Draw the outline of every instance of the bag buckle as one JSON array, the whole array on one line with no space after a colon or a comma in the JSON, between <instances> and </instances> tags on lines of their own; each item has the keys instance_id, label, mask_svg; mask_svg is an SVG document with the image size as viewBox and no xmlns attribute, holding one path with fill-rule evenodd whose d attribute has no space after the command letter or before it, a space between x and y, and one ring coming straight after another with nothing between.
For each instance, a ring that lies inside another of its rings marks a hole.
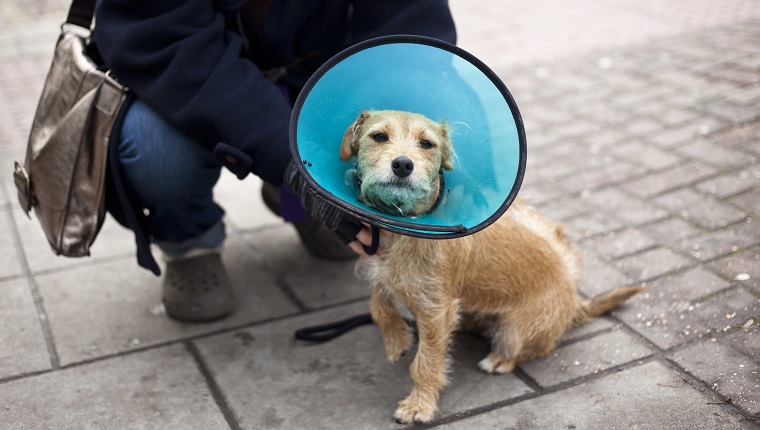
<instances>
[{"instance_id":1,"label":"bag buckle","mask_svg":"<svg viewBox=\"0 0 760 430\"><path fill-rule=\"evenodd\" d=\"M18 199L21 207L29 217L29 213L34 205L36 204L36 200L32 194L30 177L26 169L22 165L15 161L15 166L13 175L14 177L14 182L18 191Z\"/></svg>"}]
</instances>

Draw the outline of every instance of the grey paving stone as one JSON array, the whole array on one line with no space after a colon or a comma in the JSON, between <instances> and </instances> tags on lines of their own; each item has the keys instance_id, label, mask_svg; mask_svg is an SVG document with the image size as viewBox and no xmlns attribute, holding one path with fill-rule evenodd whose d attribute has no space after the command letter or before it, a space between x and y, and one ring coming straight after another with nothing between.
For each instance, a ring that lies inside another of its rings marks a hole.
<instances>
[{"instance_id":1,"label":"grey paving stone","mask_svg":"<svg viewBox=\"0 0 760 430\"><path fill-rule=\"evenodd\" d=\"M542 203L538 207L543 215L550 219L557 221L564 221L570 218L583 214L592 210L587 203L576 197L564 197Z\"/></svg>"},{"instance_id":2,"label":"grey paving stone","mask_svg":"<svg viewBox=\"0 0 760 430\"><path fill-rule=\"evenodd\" d=\"M688 301L692 302L724 290L732 286L732 283L718 276L702 267L699 266L673 275L663 277L647 283L646 288L647 293L653 300L673 300Z\"/></svg>"},{"instance_id":3,"label":"grey paving stone","mask_svg":"<svg viewBox=\"0 0 760 430\"><path fill-rule=\"evenodd\" d=\"M19 156L26 149L14 149L9 145L0 150L0 201L5 209L10 211L18 207L17 192L12 176L15 161L23 160L23 157ZM0 120L0 135L8 133L8 126ZM5 114L2 105L0 105L0 114ZM7 155L5 149L9 150Z\"/></svg>"},{"instance_id":4,"label":"grey paving stone","mask_svg":"<svg viewBox=\"0 0 760 430\"><path fill-rule=\"evenodd\" d=\"M630 225L638 225L655 221L668 217L668 212L658 206L622 191L614 187L610 187L598 190L592 190L584 197L589 203L612 216Z\"/></svg>"},{"instance_id":5,"label":"grey paving stone","mask_svg":"<svg viewBox=\"0 0 760 430\"><path fill-rule=\"evenodd\" d=\"M678 153L689 158L695 159L721 168L746 166L752 162L752 159L747 153L733 149L726 148L718 143L713 143L708 139L701 139L676 149Z\"/></svg>"},{"instance_id":6,"label":"grey paving stone","mask_svg":"<svg viewBox=\"0 0 760 430\"><path fill-rule=\"evenodd\" d=\"M704 195L691 189L686 188L678 190L663 195L653 200L658 204L669 209L673 213L686 220L706 229L712 230L740 222L747 219L747 214L733 206L725 203L709 196Z\"/></svg>"},{"instance_id":7,"label":"grey paving stone","mask_svg":"<svg viewBox=\"0 0 760 430\"><path fill-rule=\"evenodd\" d=\"M731 148L745 148L749 146L754 142L760 141L760 121L751 123L738 125L726 129L716 134L711 136L711 139L721 145Z\"/></svg>"},{"instance_id":8,"label":"grey paving stone","mask_svg":"<svg viewBox=\"0 0 760 430\"><path fill-rule=\"evenodd\" d=\"M559 346L572 342L581 338L587 337L598 334L603 331L609 331L614 328L616 330L620 329L620 324L612 321L612 319L605 317L599 317L579 326L573 327L563 334L558 343Z\"/></svg>"},{"instance_id":9,"label":"grey paving stone","mask_svg":"<svg viewBox=\"0 0 760 430\"><path fill-rule=\"evenodd\" d=\"M573 121L573 122L556 127L554 130L553 136L557 139L563 141L571 140L595 133L599 131L599 127L593 123L584 121Z\"/></svg>"},{"instance_id":10,"label":"grey paving stone","mask_svg":"<svg viewBox=\"0 0 760 430\"><path fill-rule=\"evenodd\" d=\"M659 362L652 362L564 390L497 409L439 427L448 430L485 430L508 429L533 430L556 429L611 430L632 428L644 430L678 429L708 430L721 429L752 429L756 427L727 407L719 404L715 396L705 392L669 367Z\"/></svg>"},{"instance_id":11,"label":"grey paving stone","mask_svg":"<svg viewBox=\"0 0 760 430\"><path fill-rule=\"evenodd\" d=\"M247 243L254 248L268 269L276 274L298 298L307 309L315 309L352 300L368 297L370 292L367 284L356 276L354 268L357 260L331 261L312 256L304 247L294 229L287 224L276 228L258 231L244 236Z\"/></svg>"},{"instance_id":12,"label":"grey paving stone","mask_svg":"<svg viewBox=\"0 0 760 430\"><path fill-rule=\"evenodd\" d=\"M586 137L583 139L589 144L592 149L610 148L615 147L622 142L627 141L628 137L621 131L615 128L605 128L594 134Z\"/></svg>"},{"instance_id":13,"label":"grey paving stone","mask_svg":"<svg viewBox=\"0 0 760 430\"><path fill-rule=\"evenodd\" d=\"M186 338L223 329L295 313L298 309L279 289L274 279L239 241L232 239L225 245L223 258L233 283L239 307L232 316L216 322L200 324L184 323L173 320L166 315L161 304L161 291L162 279L139 267L130 259L90 265L62 272L40 275L37 279L60 360L63 365Z\"/></svg>"},{"instance_id":14,"label":"grey paving stone","mask_svg":"<svg viewBox=\"0 0 760 430\"><path fill-rule=\"evenodd\" d=\"M564 187L573 193L582 193L594 189L601 188L625 181L632 178L641 176L644 172L642 168L632 163L621 161L612 162L610 159L602 166L594 166L583 170L563 180Z\"/></svg>"},{"instance_id":15,"label":"grey paving stone","mask_svg":"<svg viewBox=\"0 0 760 430\"><path fill-rule=\"evenodd\" d=\"M583 239L601 234L606 232L610 232L622 229L625 225L622 221L603 212L599 211L591 211L593 212L584 213L565 221L565 231L577 242Z\"/></svg>"},{"instance_id":16,"label":"grey paving stone","mask_svg":"<svg viewBox=\"0 0 760 430\"><path fill-rule=\"evenodd\" d=\"M714 178L702 182L697 185L697 189L714 195L719 198L725 198L733 196L749 190L760 185L760 166L753 165L738 171L731 171Z\"/></svg>"},{"instance_id":17,"label":"grey paving stone","mask_svg":"<svg viewBox=\"0 0 760 430\"><path fill-rule=\"evenodd\" d=\"M615 260L614 267L633 278L639 280L645 280L655 278L670 273L676 272L694 265L689 259L666 248L657 248L634 255Z\"/></svg>"},{"instance_id":18,"label":"grey paving stone","mask_svg":"<svg viewBox=\"0 0 760 430\"><path fill-rule=\"evenodd\" d=\"M637 229L627 228L627 229L616 231L586 239L582 242L582 246L607 261L650 248L656 246L656 241L650 237L644 234Z\"/></svg>"},{"instance_id":19,"label":"grey paving stone","mask_svg":"<svg viewBox=\"0 0 760 430\"><path fill-rule=\"evenodd\" d=\"M663 124L658 121L648 118L638 118L633 120L625 126L625 130L628 135L634 136L638 136L651 135L655 132L659 131L663 128Z\"/></svg>"},{"instance_id":20,"label":"grey paving stone","mask_svg":"<svg viewBox=\"0 0 760 430\"><path fill-rule=\"evenodd\" d=\"M365 303L312 314L207 338L197 341L198 348L243 429L268 428L301 429L387 429L401 428L392 418L397 402L405 398L412 385L408 370L413 352L396 364L390 363L385 356L381 335L376 326L363 326L327 343L308 344L292 340L294 329L334 321L368 311ZM484 341L462 336L453 348L451 382L442 392L438 417L445 417L473 408L519 396L532 391L512 375L487 375L477 370L476 363L488 353Z\"/></svg>"},{"instance_id":21,"label":"grey paving stone","mask_svg":"<svg viewBox=\"0 0 760 430\"><path fill-rule=\"evenodd\" d=\"M725 79L740 84L744 84L751 85L760 82L760 74L752 71L737 69L736 67L728 68L727 65L723 65L724 68L716 70L710 73L711 76L720 79ZM737 99L729 99L729 101L739 104L747 104L744 99L735 100Z\"/></svg>"},{"instance_id":22,"label":"grey paving stone","mask_svg":"<svg viewBox=\"0 0 760 430\"><path fill-rule=\"evenodd\" d=\"M701 302L695 314L700 316L701 323L715 331L721 332L726 332L739 327L743 327L748 320L760 315L760 298L753 295L740 288L735 288L724 291Z\"/></svg>"},{"instance_id":23,"label":"grey paving stone","mask_svg":"<svg viewBox=\"0 0 760 430\"><path fill-rule=\"evenodd\" d=\"M760 85L753 85L755 86L743 87L734 92L730 93L726 95L726 99L732 102L740 104L749 104L753 103L757 104L760 100Z\"/></svg>"},{"instance_id":24,"label":"grey paving stone","mask_svg":"<svg viewBox=\"0 0 760 430\"><path fill-rule=\"evenodd\" d=\"M695 86L687 88L673 96L669 101L673 103L679 104L684 107L688 107L697 109L704 114L712 114L715 119L729 123L732 121L731 115L721 110L724 107L719 104L715 104L715 100L722 100L724 93L735 91L740 85L733 82L722 80L724 81L712 81L708 86ZM706 62L701 64L695 63L695 68L706 67L714 65L716 61L708 59ZM710 109L705 108L706 103L712 105Z\"/></svg>"},{"instance_id":25,"label":"grey paving stone","mask_svg":"<svg viewBox=\"0 0 760 430\"><path fill-rule=\"evenodd\" d=\"M742 327L748 320L758 314L758 299L742 290L733 289L719 293L702 301L693 301L680 297L681 292L674 294L665 289L660 291L646 292L631 299L627 307L621 309L619 313L621 320L659 347L666 350L688 341L709 338L718 333L722 333Z\"/></svg>"},{"instance_id":26,"label":"grey paving stone","mask_svg":"<svg viewBox=\"0 0 760 430\"><path fill-rule=\"evenodd\" d=\"M191 355L180 344L106 360L5 383L0 391L0 421L17 429L89 429L120 428L145 429L170 428L225 429L229 427L214 401Z\"/></svg>"},{"instance_id":27,"label":"grey paving stone","mask_svg":"<svg viewBox=\"0 0 760 430\"><path fill-rule=\"evenodd\" d=\"M760 118L760 111L753 105L745 105L722 99L706 101L700 108L705 112L714 115L727 121L730 121L736 124L741 124L751 122Z\"/></svg>"},{"instance_id":28,"label":"grey paving stone","mask_svg":"<svg viewBox=\"0 0 760 430\"><path fill-rule=\"evenodd\" d=\"M752 358L755 362L760 363L760 317L744 323L740 330L721 339L722 343L729 345Z\"/></svg>"},{"instance_id":29,"label":"grey paving stone","mask_svg":"<svg viewBox=\"0 0 760 430\"><path fill-rule=\"evenodd\" d=\"M715 169L700 162L691 161L676 165L671 168L628 182L621 186L622 189L636 196L643 198L650 198L691 183L707 177L715 173Z\"/></svg>"},{"instance_id":30,"label":"grey paving stone","mask_svg":"<svg viewBox=\"0 0 760 430\"><path fill-rule=\"evenodd\" d=\"M736 206L754 214L760 214L760 187L757 187L751 190L733 197L728 200Z\"/></svg>"},{"instance_id":31,"label":"grey paving stone","mask_svg":"<svg viewBox=\"0 0 760 430\"><path fill-rule=\"evenodd\" d=\"M684 239L695 236L702 233L704 231L677 217L673 217L640 227L641 231L653 238L661 245L672 245L680 243Z\"/></svg>"},{"instance_id":32,"label":"grey paving stone","mask_svg":"<svg viewBox=\"0 0 760 430\"><path fill-rule=\"evenodd\" d=\"M583 108L576 108L577 112L595 122L608 126L616 127L620 126L623 127L634 119L633 114L630 113L620 108L615 109L608 104L599 102ZM621 133L626 136L630 136L625 131L621 130Z\"/></svg>"},{"instance_id":33,"label":"grey paving stone","mask_svg":"<svg viewBox=\"0 0 760 430\"><path fill-rule=\"evenodd\" d=\"M650 170L659 170L676 164L682 161L683 157L664 150L659 148L636 140L612 148L611 153L618 158L622 160L635 162Z\"/></svg>"},{"instance_id":34,"label":"grey paving stone","mask_svg":"<svg viewBox=\"0 0 760 430\"><path fill-rule=\"evenodd\" d=\"M700 116L697 121L679 126L669 130L665 130L649 137L652 142L664 149L679 147L688 144L705 136L723 129L726 127L726 123L717 119L704 116Z\"/></svg>"},{"instance_id":35,"label":"grey paving stone","mask_svg":"<svg viewBox=\"0 0 760 430\"><path fill-rule=\"evenodd\" d=\"M699 115L690 110L676 107L668 107L664 102L667 98L667 96L660 106L663 106L663 110L655 114L656 118L669 126L678 126L687 123L691 123L699 120Z\"/></svg>"},{"instance_id":36,"label":"grey paving stone","mask_svg":"<svg viewBox=\"0 0 760 430\"><path fill-rule=\"evenodd\" d=\"M17 195L12 193L12 189L10 188L10 184L5 184L11 180L0 177L0 209L7 210L11 203L10 196L14 197ZM13 161L12 157L3 157L0 151L0 163L5 164L13 165ZM1 122L0 124L0 137L7 139L8 137L6 129ZM0 172L10 171L11 167L7 169L0 169ZM2 117L3 111L1 106L0 109L0 117ZM7 198L5 190L8 189Z\"/></svg>"},{"instance_id":37,"label":"grey paving stone","mask_svg":"<svg viewBox=\"0 0 760 430\"><path fill-rule=\"evenodd\" d=\"M519 194L519 197L529 204L536 206L545 204L552 200L560 198L569 194L567 190L564 189L562 184L558 183L529 183L528 175L526 175Z\"/></svg>"},{"instance_id":38,"label":"grey paving stone","mask_svg":"<svg viewBox=\"0 0 760 430\"><path fill-rule=\"evenodd\" d=\"M593 297L608 291L616 287L633 284L634 279L626 275L609 264L598 258L584 254L583 257L583 268L580 281L579 290L587 297Z\"/></svg>"},{"instance_id":39,"label":"grey paving stone","mask_svg":"<svg viewBox=\"0 0 760 430\"><path fill-rule=\"evenodd\" d=\"M688 372L704 382L709 386L751 415L760 416L760 364L721 342L712 342L708 340L696 343L683 350L671 354L672 359Z\"/></svg>"},{"instance_id":40,"label":"grey paving stone","mask_svg":"<svg viewBox=\"0 0 760 430\"><path fill-rule=\"evenodd\" d=\"M107 260L115 257L129 255L136 261L135 256L134 234L120 225L111 216L107 216L102 228L90 250L91 257L71 258L57 256L47 241L40 225L32 211L32 220L28 219L21 209L14 209L13 216L22 244L23 253L32 274L48 270L88 266L94 262Z\"/></svg>"},{"instance_id":41,"label":"grey paving stone","mask_svg":"<svg viewBox=\"0 0 760 430\"><path fill-rule=\"evenodd\" d=\"M31 372L51 369L51 362L34 303L29 282L25 279L0 282L0 316L2 314L3 328L0 332L0 359L0 379Z\"/></svg>"},{"instance_id":42,"label":"grey paving stone","mask_svg":"<svg viewBox=\"0 0 760 430\"><path fill-rule=\"evenodd\" d=\"M0 231L5 232L4 239L0 241L0 259L3 263L0 266L0 279L21 275L24 271L15 235L11 234L13 230L12 222L9 210L0 208Z\"/></svg>"},{"instance_id":43,"label":"grey paving stone","mask_svg":"<svg viewBox=\"0 0 760 430\"><path fill-rule=\"evenodd\" d=\"M567 177L571 177L582 168L582 161L578 155L567 156L576 160L576 162L567 162L555 147L550 152L548 151L531 157L526 168L526 174L528 181L535 179L544 182L558 182L563 183Z\"/></svg>"},{"instance_id":44,"label":"grey paving stone","mask_svg":"<svg viewBox=\"0 0 760 430\"><path fill-rule=\"evenodd\" d=\"M709 264L710 267L718 271L729 279L760 291L760 248L753 248L745 251L728 256L715 261Z\"/></svg>"},{"instance_id":45,"label":"grey paving stone","mask_svg":"<svg viewBox=\"0 0 760 430\"><path fill-rule=\"evenodd\" d=\"M731 226L724 229L711 232L698 236L683 240L678 247L680 251L702 261L706 261L730 254L755 245L760 244L760 232L757 227L757 221L748 218L748 222Z\"/></svg>"},{"instance_id":46,"label":"grey paving stone","mask_svg":"<svg viewBox=\"0 0 760 430\"><path fill-rule=\"evenodd\" d=\"M591 338L559 347L545 357L518 365L543 387L548 387L572 380L584 376L598 373L606 369L617 366L649 356L653 352L634 336L623 330L616 330L599 334Z\"/></svg>"}]
</instances>

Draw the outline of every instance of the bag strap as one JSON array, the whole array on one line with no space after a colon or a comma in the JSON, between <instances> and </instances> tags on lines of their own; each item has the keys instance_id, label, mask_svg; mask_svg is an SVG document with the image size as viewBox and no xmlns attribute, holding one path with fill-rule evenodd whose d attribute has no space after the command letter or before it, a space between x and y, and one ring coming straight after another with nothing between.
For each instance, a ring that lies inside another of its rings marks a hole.
<instances>
[{"instance_id":1,"label":"bag strap","mask_svg":"<svg viewBox=\"0 0 760 430\"><path fill-rule=\"evenodd\" d=\"M90 29L94 13L96 0L73 0L65 23L76 25L89 30Z\"/></svg>"}]
</instances>

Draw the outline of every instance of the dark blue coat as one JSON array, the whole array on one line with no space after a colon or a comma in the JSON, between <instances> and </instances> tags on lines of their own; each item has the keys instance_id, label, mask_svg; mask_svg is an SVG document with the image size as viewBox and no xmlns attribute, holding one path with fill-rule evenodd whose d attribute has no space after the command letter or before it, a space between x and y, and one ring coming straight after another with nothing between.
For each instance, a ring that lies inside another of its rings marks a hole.
<instances>
[{"instance_id":1,"label":"dark blue coat","mask_svg":"<svg viewBox=\"0 0 760 430\"><path fill-rule=\"evenodd\" d=\"M273 0L248 53L245 48L246 41L236 30L235 16L246 0L99 0L97 8L94 36L101 55L114 74L143 100L178 129L213 150L220 142L225 143L224 150L236 152L238 164L226 166L242 179L250 172L275 185L280 183L285 165L290 158L288 139L290 105L275 86L258 71L286 65L301 57L309 58L291 69L283 80L296 94L312 73L327 59L348 46L373 37L392 34L418 34L455 42L454 26L446 0Z\"/></svg>"},{"instance_id":2,"label":"dark blue coat","mask_svg":"<svg viewBox=\"0 0 760 430\"><path fill-rule=\"evenodd\" d=\"M250 172L275 185L281 184L284 169L291 156L288 143L288 126L290 118L290 102L283 97L280 89L265 78L261 71L296 63L281 80L295 96L309 77L322 63L341 50L358 42L379 36L395 34L413 34L427 36L455 43L456 35L447 0L272 0L254 37L249 38L240 32L239 17L246 0L97 0L93 38L107 67L139 97L178 129L209 148L215 159L242 179ZM157 266L146 249L147 239L139 230L139 220L128 221L117 215L120 220L135 231L138 241L138 259L141 265L157 272Z\"/></svg>"}]
</instances>

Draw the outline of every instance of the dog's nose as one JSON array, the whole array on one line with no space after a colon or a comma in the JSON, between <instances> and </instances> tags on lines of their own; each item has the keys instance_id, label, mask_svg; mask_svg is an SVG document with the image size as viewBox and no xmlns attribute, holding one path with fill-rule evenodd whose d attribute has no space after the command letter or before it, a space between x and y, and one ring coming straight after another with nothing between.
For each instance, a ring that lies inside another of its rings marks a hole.
<instances>
[{"instance_id":1,"label":"dog's nose","mask_svg":"<svg viewBox=\"0 0 760 430\"><path fill-rule=\"evenodd\" d=\"M405 156L400 156L392 161L391 167L395 175L401 178L408 177L406 176L410 175L414 168L414 164L412 160Z\"/></svg>"}]
</instances>

